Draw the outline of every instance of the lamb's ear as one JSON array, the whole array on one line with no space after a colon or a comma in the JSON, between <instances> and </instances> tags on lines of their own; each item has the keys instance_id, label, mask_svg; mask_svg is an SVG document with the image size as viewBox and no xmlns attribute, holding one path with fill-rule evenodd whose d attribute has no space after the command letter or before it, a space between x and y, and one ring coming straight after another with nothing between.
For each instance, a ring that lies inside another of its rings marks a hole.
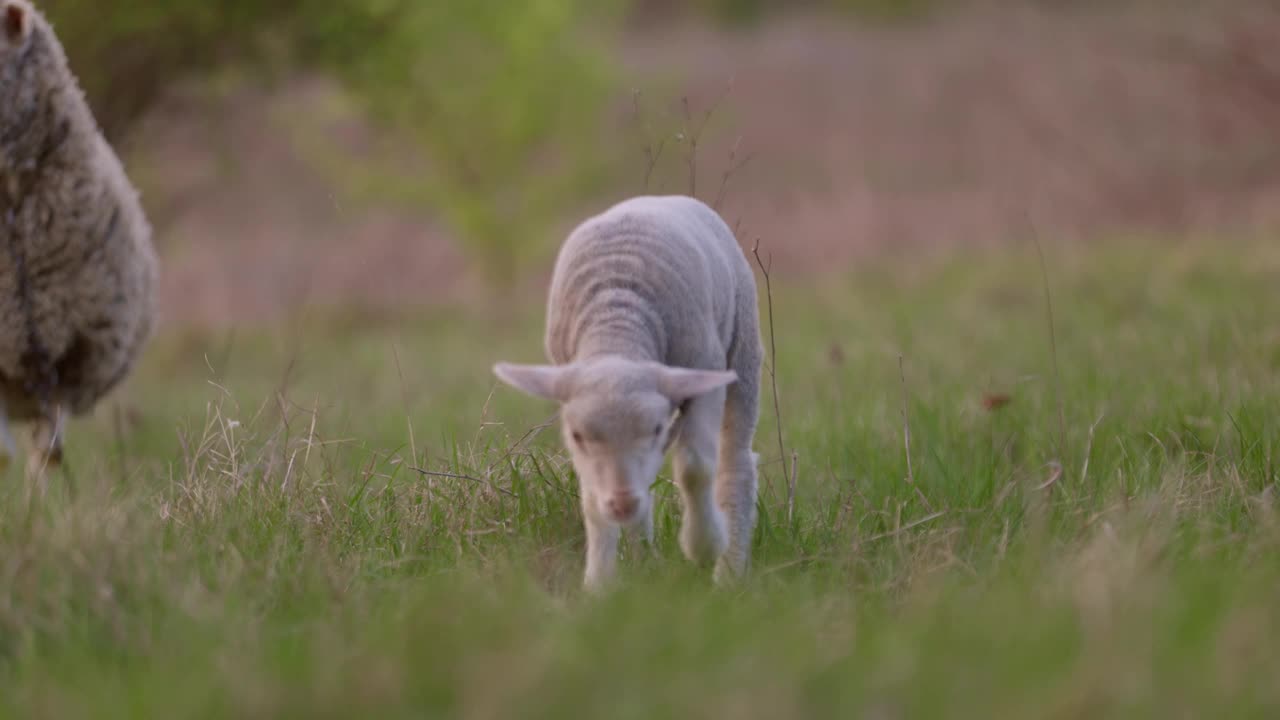
<instances>
[{"instance_id":1,"label":"lamb's ear","mask_svg":"<svg viewBox=\"0 0 1280 720\"><path fill-rule=\"evenodd\" d=\"M2 20L4 37L11 44L18 44L24 39L28 32L30 24L30 20L27 9L19 3L5 1L3 5L3 16Z\"/></svg>"},{"instance_id":2,"label":"lamb's ear","mask_svg":"<svg viewBox=\"0 0 1280 720\"><path fill-rule=\"evenodd\" d=\"M727 385L737 380L736 372L731 370L721 371L692 369L664 366L659 369L658 382L658 391L673 402L677 404Z\"/></svg>"},{"instance_id":3,"label":"lamb's ear","mask_svg":"<svg viewBox=\"0 0 1280 720\"><path fill-rule=\"evenodd\" d=\"M571 388L573 367L569 365L528 365L505 363L496 363L493 368L495 375L504 382L530 395L562 402L567 401Z\"/></svg>"}]
</instances>

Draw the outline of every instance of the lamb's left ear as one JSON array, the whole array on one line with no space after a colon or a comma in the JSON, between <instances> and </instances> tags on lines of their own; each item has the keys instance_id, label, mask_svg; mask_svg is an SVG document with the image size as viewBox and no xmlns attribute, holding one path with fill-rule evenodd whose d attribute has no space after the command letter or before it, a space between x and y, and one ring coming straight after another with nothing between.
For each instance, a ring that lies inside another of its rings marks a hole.
<instances>
[{"instance_id":1,"label":"lamb's left ear","mask_svg":"<svg viewBox=\"0 0 1280 720\"><path fill-rule=\"evenodd\" d=\"M727 385L737 380L736 372L731 370L721 371L692 369L664 366L659 369L658 380L658 392L677 404Z\"/></svg>"},{"instance_id":2,"label":"lamb's left ear","mask_svg":"<svg viewBox=\"0 0 1280 720\"><path fill-rule=\"evenodd\" d=\"M25 37L30 22L27 11L22 5L14 2L4 2L2 23L4 36L11 43L18 43Z\"/></svg>"},{"instance_id":3,"label":"lamb's left ear","mask_svg":"<svg viewBox=\"0 0 1280 720\"><path fill-rule=\"evenodd\" d=\"M506 363L496 363L493 368L495 375L504 382L528 394L565 403L571 393L573 365L526 365Z\"/></svg>"}]
</instances>

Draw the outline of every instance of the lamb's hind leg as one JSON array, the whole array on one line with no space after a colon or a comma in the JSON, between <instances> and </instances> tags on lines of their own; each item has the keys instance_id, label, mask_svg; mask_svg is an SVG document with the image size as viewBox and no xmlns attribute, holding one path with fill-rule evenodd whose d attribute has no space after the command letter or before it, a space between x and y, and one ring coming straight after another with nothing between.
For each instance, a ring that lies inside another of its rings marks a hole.
<instances>
[{"instance_id":1,"label":"lamb's hind leg","mask_svg":"<svg viewBox=\"0 0 1280 720\"><path fill-rule=\"evenodd\" d=\"M734 580L744 575L749 567L753 533L757 518L756 506L758 477L757 473L758 455L748 446L725 441L722 445L716 482L716 499L727 520L728 545L716 564L714 577L717 583ZM724 440L729 440L727 432Z\"/></svg>"},{"instance_id":2,"label":"lamb's hind leg","mask_svg":"<svg viewBox=\"0 0 1280 720\"><path fill-rule=\"evenodd\" d=\"M758 403L761 353L755 351L755 346L747 346L734 355L733 366L739 377L738 381L728 386L720 438L718 471L715 484L716 499L727 520L728 546L716 564L714 578L718 584L738 579L748 571L753 533L757 518L758 456L751 448L758 420Z\"/></svg>"}]
</instances>

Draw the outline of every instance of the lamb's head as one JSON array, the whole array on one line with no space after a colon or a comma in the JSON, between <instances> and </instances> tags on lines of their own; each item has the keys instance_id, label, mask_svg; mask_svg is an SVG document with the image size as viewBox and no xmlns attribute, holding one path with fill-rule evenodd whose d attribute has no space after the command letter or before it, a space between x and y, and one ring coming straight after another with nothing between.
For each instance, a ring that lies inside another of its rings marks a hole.
<instances>
[{"instance_id":1,"label":"lamb's head","mask_svg":"<svg viewBox=\"0 0 1280 720\"><path fill-rule=\"evenodd\" d=\"M615 357L561 365L516 365L499 362L493 370L501 380L526 393L559 402L563 438L581 483L584 510L597 518L621 525L634 524L649 515L652 486L671 438L676 411L690 399L726 386L737 378L735 372L677 368L653 362L638 362Z\"/></svg>"}]
</instances>

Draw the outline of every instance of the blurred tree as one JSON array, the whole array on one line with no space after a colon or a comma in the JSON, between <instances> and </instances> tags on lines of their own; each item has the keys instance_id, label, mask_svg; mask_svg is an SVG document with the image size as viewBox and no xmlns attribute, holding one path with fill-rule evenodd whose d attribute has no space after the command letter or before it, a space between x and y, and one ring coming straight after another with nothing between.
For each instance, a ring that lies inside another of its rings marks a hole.
<instances>
[{"instance_id":1,"label":"blurred tree","mask_svg":"<svg viewBox=\"0 0 1280 720\"><path fill-rule=\"evenodd\" d=\"M748 25L761 21L772 13L808 8L826 9L846 12L855 17L871 20L897 20L914 18L940 4L944 0L630 0L628 7L630 17L639 22L651 22L655 19L691 10L729 25ZM950 0L953 5L959 0Z\"/></svg>"},{"instance_id":2,"label":"blurred tree","mask_svg":"<svg viewBox=\"0 0 1280 720\"><path fill-rule=\"evenodd\" d=\"M416 195L440 211L498 281L509 282L522 259L521 253L544 228L540 224L589 179L598 162L587 154L581 137L598 125L609 73L583 34L613 18L614 0L454 0L450 2L413 0L132 0L105 10L96 0L47 0L41 5L55 26L107 135L119 139L174 79L230 63L248 64L265 72L308 68L338 76L365 104L369 114L411 145L426 165L414 178L424 192Z\"/></svg>"}]
</instances>

